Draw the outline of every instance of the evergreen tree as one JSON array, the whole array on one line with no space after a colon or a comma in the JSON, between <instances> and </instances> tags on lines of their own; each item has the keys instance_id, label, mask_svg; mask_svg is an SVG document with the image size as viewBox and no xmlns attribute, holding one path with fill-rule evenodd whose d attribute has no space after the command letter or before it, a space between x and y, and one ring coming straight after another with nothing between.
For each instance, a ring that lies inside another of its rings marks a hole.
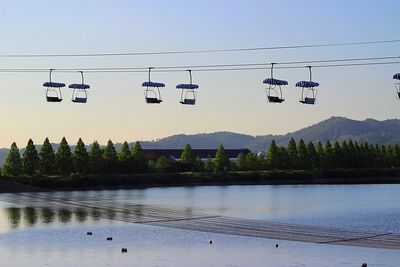
<instances>
[{"instance_id":1,"label":"evergreen tree","mask_svg":"<svg viewBox=\"0 0 400 267\"><path fill-rule=\"evenodd\" d=\"M56 163L57 171L59 174L66 175L71 173L72 165L72 160L71 151L66 139L63 137L58 148L55 157L56 155Z\"/></svg>"},{"instance_id":2,"label":"evergreen tree","mask_svg":"<svg viewBox=\"0 0 400 267\"><path fill-rule=\"evenodd\" d=\"M156 164L153 160L149 160L147 163L147 167L146 168L148 172L154 172L156 169Z\"/></svg>"},{"instance_id":3,"label":"evergreen tree","mask_svg":"<svg viewBox=\"0 0 400 267\"><path fill-rule=\"evenodd\" d=\"M212 156L208 155L206 160L204 164L204 167L205 171L210 172L212 172L214 170L215 166L214 167L214 162L211 157Z\"/></svg>"},{"instance_id":4,"label":"evergreen tree","mask_svg":"<svg viewBox=\"0 0 400 267\"><path fill-rule=\"evenodd\" d=\"M215 167L215 171L225 171L227 170L230 163L229 157L228 156L222 144L221 144L218 149L216 153L214 163Z\"/></svg>"},{"instance_id":5,"label":"evergreen tree","mask_svg":"<svg viewBox=\"0 0 400 267\"><path fill-rule=\"evenodd\" d=\"M297 145L298 164L298 169L302 169L303 170L308 169L311 167L308 158L306 147L303 139L300 139L299 143Z\"/></svg>"},{"instance_id":6,"label":"evergreen tree","mask_svg":"<svg viewBox=\"0 0 400 267\"><path fill-rule=\"evenodd\" d=\"M289 141L287 148L287 150L289 157L289 164L290 169L296 169L298 166L298 159L297 146L295 141L292 137Z\"/></svg>"},{"instance_id":7,"label":"evergreen tree","mask_svg":"<svg viewBox=\"0 0 400 267\"><path fill-rule=\"evenodd\" d=\"M394 166L398 168L399 166L400 168L400 147L397 143L394 148L395 164Z\"/></svg>"},{"instance_id":8,"label":"evergreen tree","mask_svg":"<svg viewBox=\"0 0 400 267\"><path fill-rule=\"evenodd\" d=\"M79 138L74 151L72 155L73 165L74 172L85 173L89 172L89 156L84 143L81 138Z\"/></svg>"},{"instance_id":9,"label":"evergreen tree","mask_svg":"<svg viewBox=\"0 0 400 267\"><path fill-rule=\"evenodd\" d=\"M347 162L346 166L349 168L357 168L359 167L357 161L357 153L356 148L352 140L350 139L346 147L345 144L344 146L345 142L342 143L342 151L344 155L344 157Z\"/></svg>"},{"instance_id":10,"label":"evergreen tree","mask_svg":"<svg viewBox=\"0 0 400 267\"><path fill-rule=\"evenodd\" d=\"M117 168L118 162L117 153L114 146L113 142L110 140L108 140L107 145L104 150L103 153L102 157L103 159L103 169L105 173L113 173L117 172Z\"/></svg>"},{"instance_id":11,"label":"evergreen tree","mask_svg":"<svg viewBox=\"0 0 400 267\"><path fill-rule=\"evenodd\" d=\"M165 156L161 156L157 161L155 166L157 171L162 173L167 172L170 167L171 163L171 161Z\"/></svg>"},{"instance_id":12,"label":"evergreen tree","mask_svg":"<svg viewBox=\"0 0 400 267\"><path fill-rule=\"evenodd\" d=\"M197 156L195 159L194 166L194 170L196 171L203 172L204 170L204 162L201 160L200 156Z\"/></svg>"},{"instance_id":13,"label":"evergreen tree","mask_svg":"<svg viewBox=\"0 0 400 267\"><path fill-rule=\"evenodd\" d=\"M252 153L247 153L246 156L246 163L248 170L252 171L256 171L258 169L257 160L256 156Z\"/></svg>"},{"instance_id":14,"label":"evergreen tree","mask_svg":"<svg viewBox=\"0 0 400 267\"><path fill-rule=\"evenodd\" d=\"M278 147L278 163L277 168L279 169L283 169L285 170L290 169L291 164L290 163L290 158L286 148L282 146L283 147Z\"/></svg>"},{"instance_id":15,"label":"evergreen tree","mask_svg":"<svg viewBox=\"0 0 400 267\"><path fill-rule=\"evenodd\" d=\"M181 155L180 160L182 163L191 164L193 164L195 159L193 153L192 149L190 145L191 144L186 144L183 150Z\"/></svg>"},{"instance_id":16,"label":"evergreen tree","mask_svg":"<svg viewBox=\"0 0 400 267\"><path fill-rule=\"evenodd\" d=\"M236 162L236 169L239 171L243 171L247 170L246 161L246 157L245 153L241 152L240 152L237 157Z\"/></svg>"},{"instance_id":17,"label":"evergreen tree","mask_svg":"<svg viewBox=\"0 0 400 267\"><path fill-rule=\"evenodd\" d=\"M331 144L329 140L327 140L324 146L324 162L325 168L331 169L329 168L334 168L335 164L333 161L333 153Z\"/></svg>"},{"instance_id":18,"label":"evergreen tree","mask_svg":"<svg viewBox=\"0 0 400 267\"><path fill-rule=\"evenodd\" d=\"M320 167L320 161L314 145L313 142L309 141L307 144L306 148L307 158L309 162L309 165L307 165L313 169L319 169Z\"/></svg>"},{"instance_id":19,"label":"evergreen tree","mask_svg":"<svg viewBox=\"0 0 400 267\"><path fill-rule=\"evenodd\" d=\"M277 146L275 141L273 140L272 140L269 147L267 152L266 157L267 164L270 169L278 169L280 166L280 160L279 149Z\"/></svg>"},{"instance_id":20,"label":"evergreen tree","mask_svg":"<svg viewBox=\"0 0 400 267\"><path fill-rule=\"evenodd\" d=\"M123 173L130 173L133 169L132 164L133 166L133 158L131 154L131 151L127 142L125 141L122 145L121 150L117 155L120 168L120 171Z\"/></svg>"},{"instance_id":21,"label":"evergreen tree","mask_svg":"<svg viewBox=\"0 0 400 267\"><path fill-rule=\"evenodd\" d=\"M39 153L39 157L40 161L39 169L41 173L46 175L53 174L55 173L56 165L55 156L54 151L51 144L50 143L48 138L46 138L43 144Z\"/></svg>"},{"instance_id":22,"label":"evergreen tree","mask_svg":"<svg viewBox=\"0 0 400 267\"><path fill-rule=\"evenodd\" d=\"M339 141L335 141L332 150L332 163L331 167L334 168L342 168L343 166L343 156L341 148L339 143L337 142Z\"/></svg>"},{"instance_id":23,"label":"evergreen tree","mask_svg":"<svg viewBox=\"0 0 400 267\"><path fill-rule=\"evenodd\" d=\"M99 143L96 141L95 140L91 146L91 149L89 153L89 169L91 173L97 174L102 172L103 168L103 152L100 147Z\"/></svg>"},{"instance_id":24,"label":"evergreen tree","mask_svg":"<svg viewBox=\"0 0 400 267\"><path fill-rule=\"evenodd\" d=\"M137 141L134 146L132 150L132 156L134 161L135 171L137 173L145 173L148 165L144 156L144 155L143 151L139 142Z\"/></svg>"},{"instance_id":25,"label":"evergreen tree","mask_svg":"<svg viewBox=\"0 0 400 267\"><path fill-rule=\"evenodd\" d=\"M23 173L28 174L26 175L31 175L35 174L38 170L39 166L39 158L38 153L32 140L33 139L29 139L25 150L23 156L23 161L22 159L23 165Z\"/></svg>"},{"instance_id":26,"label":"evergreen tree","mask_svg":"<svg viewBox=\"0 0 400 267\"><path fill-rule=\"evenodd\" d=\"M319 162L319 168L324 169L325 169L327 164L326 163L325 154L323 146L321 141L320 140L317 144L317 146L316 151L318 156Z\"/></svg>"},{"instance_id":27,"label":"evergreen tree","mask_svg":"<svg viewBox=\"0 0 400 267\"><path fill-rule=\"evenodd\" d=\"M19 150L15 142L12 143L12 144L8 155L4 162L2 169L2 175L5 176L17 176L21 174L23 169L22 163L20 155Z\"/></svg>"},{"instance_id":28,"label":"evergreen tree","mask_svg":"<svg viewBox=\"0 0 400 267\"><path fill-rule=\"evenodd\" d=\"M390 168L396 167L395 166L396 162L394 150L392 146L390 145L388 145L386 150L387 152L387 162L386 166Z\"/></svg>"}]
</instances>

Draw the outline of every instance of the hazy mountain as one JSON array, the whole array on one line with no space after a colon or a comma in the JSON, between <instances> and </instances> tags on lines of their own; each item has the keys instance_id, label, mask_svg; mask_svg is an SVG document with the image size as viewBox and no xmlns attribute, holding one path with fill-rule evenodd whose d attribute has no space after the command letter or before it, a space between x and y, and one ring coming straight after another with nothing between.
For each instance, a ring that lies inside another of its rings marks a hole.
<instances>
[{"instance_id":1,"label":"hazy mountain","mask_svg":"<svg viewBox=\"0 0 400 267\"><path fill-rule=\"evenodd\" d=\"M372 119L361 121L354 120L342 117L333 117L313 125L285 135L276 135L254 136L228 132L203 133L199 134L189 135L180 134L152 141L141 141L142 148L183 148L185 144L190 143L193 148L216 148L219 144L223 144L225 148L248 148L254 152L263 151L267 148L273 138L279 145L286 145L291 137L297 140L301 139L314 141L312 142L331 140L331 141L352 139L359 142L367 142L373 144L391 144L400 143L400 120L394 119L380 121ZM8 153L8 149L0 149L0 165ZM120 149L121 144L115 144L116 150ZM53 144L55 150L58 146L57 144Z\"/></svg>"}]
</instances>

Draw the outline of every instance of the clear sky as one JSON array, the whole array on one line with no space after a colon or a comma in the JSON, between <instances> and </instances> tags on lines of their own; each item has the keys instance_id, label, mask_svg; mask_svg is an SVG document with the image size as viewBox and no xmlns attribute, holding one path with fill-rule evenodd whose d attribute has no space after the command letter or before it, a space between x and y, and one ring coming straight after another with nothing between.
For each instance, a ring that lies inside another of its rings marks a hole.
<instances>
[{"instance_id":1,"label":"clear sky","mask_svg":"<svg viewBox=\"0 0 400 267\"><path fill-rule=\"evenodd\" d=\"M392 75L400 70L400 65L393 65L313 70L313 79L320 83L317 106L306 106L298 103L300 92L294 85L296 81L309 78L306 69L276 70L275 77L290 81L284 92L286 101L279 105L267 103L262 81L270 75L268 71L193 73L194 82L200 84L197 106L184 106L179 103L180 92L174 86L188 80L187 73L154 73L153 80L166 83L163 93L164 102L159 105L145 105L141 83L148 79L144 73L120 73L86 74L85 79L91 86L88 103L83 106L70 102L71 90L63 89L64 99L63 103L47 103L42 85L48 78L46 73L0 73L0 108L1 118L0 147L9 147L14 140L22 148L30 137L37 143L42 143L46 136L53 142L59 142L64 135L71 145L81 136L86 143L96 140L104 144L110 137L114 142L156 139L179 133L196 133L220 131L231 131L255 135L280 134L299 129L333 116L344 116L357 119L373 118L386 119L399 117L400 103L396 98ZM0 54L116 52L228 48L398 39L400 1L343 0L331 1L232 1L224 0L181 1L65 0L50 1L40 0L1 0L0 5ZM99 58L70 58L0 59L0 68L137 67L173 65L220 64L255 62L276 62L319 59L400 55L400 43L380 45L235 53ZM53 80L68 83L81 81L78 74L55 73Z\"/></svg>"}]
</instances>

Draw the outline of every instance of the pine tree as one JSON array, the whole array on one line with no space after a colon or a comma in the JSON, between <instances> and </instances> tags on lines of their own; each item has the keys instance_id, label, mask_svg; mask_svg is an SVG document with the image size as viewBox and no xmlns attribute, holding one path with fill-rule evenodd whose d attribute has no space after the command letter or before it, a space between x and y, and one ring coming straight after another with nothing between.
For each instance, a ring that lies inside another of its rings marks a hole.
<instances>
[{"instance_id":1,"label":"pine tree","mask_svg":"<svg viewBox=\"0 0 400 267\"><path fill-rule=\"evenodd\" d=\"M33 175L38 171L39 165L39 158L38 153L32 140L33 139L29 139L25 150L23 156L23 161L22 159L23 165L23 173L27 174L28 175Z\"/></svg>"},{"instance_id":2,"label":"pine tree","mask_svg":"<svg viewBox=\"0 0 400 267\"><path fill-rule=\"evenodd\" d=\"M132 150L132 156L134 161L135 171L137 173L142 173L146 172L148 164L147 164L143 151L139 142L137 141L134 146Z\"/></svg>"},{"instance_id":3,"label":"pine tree","mask_svg":"<svg viewBox=\"0 0 400 267\"><path fill-rule=\"evenodd\" d=\"M10 149L9 153L3 165L2 171L2 175L5 176L17 176L21 174L23 169L20 155L19 150L15 142L13 142Z\"/></svg>"},{"instance_id":4,"label":"pine tree","mask_svg":"<svg viewBox=\"0 0 400 267\"><path fill-rule=\"evenodd\" d=\"M320 161L314 145L312 141L309 141L306 147L307 159L309 163L309 167L310 167L313 169L319 169L320 167Z\"/></svg>"},{"instance_id":5,"label":"pine tree","mask_svg":"<svg viewBox=\"0 0 400 267\"><path fill-rule=\"evenodd\" d=\"M197 156L195 159L194 166L194 170L199 172L203 172L204 170L204 163L201 159L200 156Z\"/></svg>"},{"instance_id":6,"label":"pine tree","mask_svg":"<svg viewBox=\"0 0 400 267\"><path fill-rule=\"evenodd\" d=\"M125 141L122 145L121 150L117 155L120 168L120 171L123 173L130 173L133 169L132 164L133 166L133 158L131 154L131 151L127 142Z\"/></svg>"},{"instance_id":7,"label":"pine tree","mask_svg":"<svg viewBox=\"0 0 400 267\"><path fill-rule=\"evenodd\" d=\"M169 159L165 156L161 156L157 161L156 164L156 169L157 171L162 173L167 172L170 167L171 163Z\"/></svg>"},{"instance_id":8,"label":"pine tree","mask_svg":"<svg viewBox=\"0 0 400 267\"><path fill-rule=\"evenodd\" d=\"M114 146L113 142L110 140L108 140L107 145L104 150L103 153L102 158L103 156L103 171L106 173L113 173L117 172L117 168L118 162L117 153Z\"/></svg>"},{"instance_id":9,"label":"pine tree","mask_svg":"<svg viewBox=\"0 0 400 267\"><path fill-rule=\"evenodd\" d=\"M56 155L56 163L57 171L59 174L66 175L71 173L72 165L72 156L70 148L65 137L63 137L57 150Z\"/></svg>"},{"instance_id":10,"label":"pine tree","mask_svg":"<svg viewBox=\"0 0 400 267\"><path fill-rule=\"evenodd\" d=\"M192 149L190 145L191 144L186 144L183 150L181 155L180 160L182 163L191 164L193 164L195 159L193 153Z\"/></svg>"},{"instance_id":11,"label":"pine tree","mask_svg":"<svg viewBox=\"0 0 400 267\"><path fill-rule=\"evenodd\" d=\"M387 152L387 162L386 166L390 168L396 167L395 166L396 162L394 150L392 146L390 145L388 145L386 150Z\"/></svg>"},{"instance_id":12,"label":"pine tree","mask_svg":"<svg viewBox=\"0 0 400 267\"><path fill-rule=\"evenodd\" d=\"M48 138L46 138L43 144L39 153L39 157L40 161L39 169L41 173L46 175L53 174L56 172L56 164L54 151L51 144L50 143Z\"/></svg>"},{"instance_id":13,"label":"pine tree","mask_svg":"<svg viewBox=\"0 0 400 267\"><path fill-rule=\"evenodd\" d=\"M319 168L324 169L325 169L327 164L326 163L325 155L323 146L321 141L320 140L317 144L316 151L318 156L319 162Z\"/></svg>"},{"instance_id":14,"label":"pine tree","mask_svg":"<svg viewBox=\"0 0 400 267\"><path fill-rule=\"evenodd\" d=\"M252 153L247 153L246 156L246 164L248 168L248 170L252 171L256 171L258 168L257 164L257 160L256 156Z\"/></svg>"},{"instance_id":15,"label":"pine tree","mask_svg":"<svg viewBox=\"0 0 400 267\"><path fill-rule=\"evenodd\" d=\"M394 148L395 163L395 167L398 167L396 168L400 167L400 147L397 143Z\"/></svg>"},{"instance_id":16,"label":"pine tree","mask_svg":"<svg viewBox=\"0 0 400 267\"><path fill-rule=\"evenodd\" d=\"M332 150L332 168L342 168L343 166L343 156L341 148L339 143L337 142L339 141L335 141Z\"/></svg>"},{"instance_id":17,"label":"pine tree","mask_svg":"<svg viewBox=\"0 0 400 267\"><path fill-rule=\"evenodd\" d=\"M290 163L290 158L286 148L282 146L283 147L278 147L278 163L277 168L285 170L290 169L291 164Z\"/></svg>"},{"instance_id":18,"label":"pine tree","mask_svg":"<svg viewBox=\"0 0 400 267\"><path fill-rule=\"evenodd\" d=\"M85 173L89 172L89 155L87 151L84 143L81 138L79 138L74 151L72 155L73 165L74 172Z\"/></svg>"},{"instance_id":19,"label":"pine tree","mask_svg":"<svg viewBox=\"0 0 400 267\"><path fill-rule=\"evenodd\" d=\"M208 155L206 160L204 166L205 171L210 172L214 171L215 167L214 165L214 161L212 159L210 155Z\"/></svg>"},{"instance_id":20,"label":"pine tree","mask_svg":"<svg viewBox=\"0 0 400 267\"><path fill-rule=\"evenodd\" d=\"M218 149L216 153L214 163L215 167L215 171L225 171L227 170L230 163L229 157L228 156L222 144L220 144Z\"/></svg>"},{"instance_id":21,"label":"pine tree","mask_svg":"<svg viewBox=\"0 0 400 267\"><path fill-rule=\"evenodd\" d=\"M298 159L297 146L295 141L292 137L289 141L287 148L287 150L289 157L289 168L292 169L296 169L298 166Z\"/></svg>"},{"instance_id":22,"label":"pine tree","mask_svg":"<svg viewBox=\"0 0 400 267\"><path fill-rule=\"evenodd\" d=\"M236 162L236 169L239 171L243 171L247 170L246 161L246 157L245 153L241 152L238 154L235 164Z\"/></svg>"},{"instance_id":23,"label":"pine tree","mask_svg":"<svg viewBox=\"0 0 400 267\"><path fill-rule=\"evenodd\" d=\"M97 174L102 172L103 168L103 159L102 157L103 153L98 142L96 141L95 140L91 146L91 149L89 153L89 169L91 173Z\"/></svg>"},{"instance_id":24,"label":"pine tree","mask_svg":"<svg viewBox=\"0 0 400 267\"><path fill-rule=\"evenodd\" d=\"M325 168L331 169L329 168L334 168L335 164L333 161L333 153L331 144L329 140L327 140L324 146L324 162Z\"/></svg>"},{"instance_id":25,"label":"pine tree","mask_svg":"<svg viewBox=\"0 0 400 267\"><path fill-rule=\"evenodd\" d=\"M303 139L300 139L299 143L297 145L298 164L298 169L302 169L303 170L311 168L310 163L308 160L306 147Z\"/></svg>"},{"instance_id":26,"label":"pine tree","mask_svg":"<svg viewBox=\"0 0 400 267\"><path fill-rule=\"evenodd\" d=\"M270 169L278 169L280 166L280 159L279 150L274 140L272 140L269 147L267 152L266 157L267 164Z\"/></svg>"}]
</instances>

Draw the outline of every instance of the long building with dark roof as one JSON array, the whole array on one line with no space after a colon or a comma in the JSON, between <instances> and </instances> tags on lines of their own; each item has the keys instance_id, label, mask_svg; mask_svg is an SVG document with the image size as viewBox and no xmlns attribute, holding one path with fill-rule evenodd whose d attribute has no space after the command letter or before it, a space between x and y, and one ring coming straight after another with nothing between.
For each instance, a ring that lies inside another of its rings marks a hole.
<instances>
[{"instance_id":1,"label":"long building with dark roof","mask_svg":"<svg viewBox=\"0 0 400 267\"><path fill-rule=\"evenodd\" d=\"M179 159L183 151L183 149L143 149L144 157L148 160L156 160L162 156L165 156L169 158ZM214 158L217 151L217 149L192 149L194 157L198 156L203 159L208 158L206 157L211 156L211 158ZM240 153L244 153L246 154L252 152L248 149L225 149L225 151L228 155L230 159L236 159L239 154Z\"/></svg>"}]
</instances>

